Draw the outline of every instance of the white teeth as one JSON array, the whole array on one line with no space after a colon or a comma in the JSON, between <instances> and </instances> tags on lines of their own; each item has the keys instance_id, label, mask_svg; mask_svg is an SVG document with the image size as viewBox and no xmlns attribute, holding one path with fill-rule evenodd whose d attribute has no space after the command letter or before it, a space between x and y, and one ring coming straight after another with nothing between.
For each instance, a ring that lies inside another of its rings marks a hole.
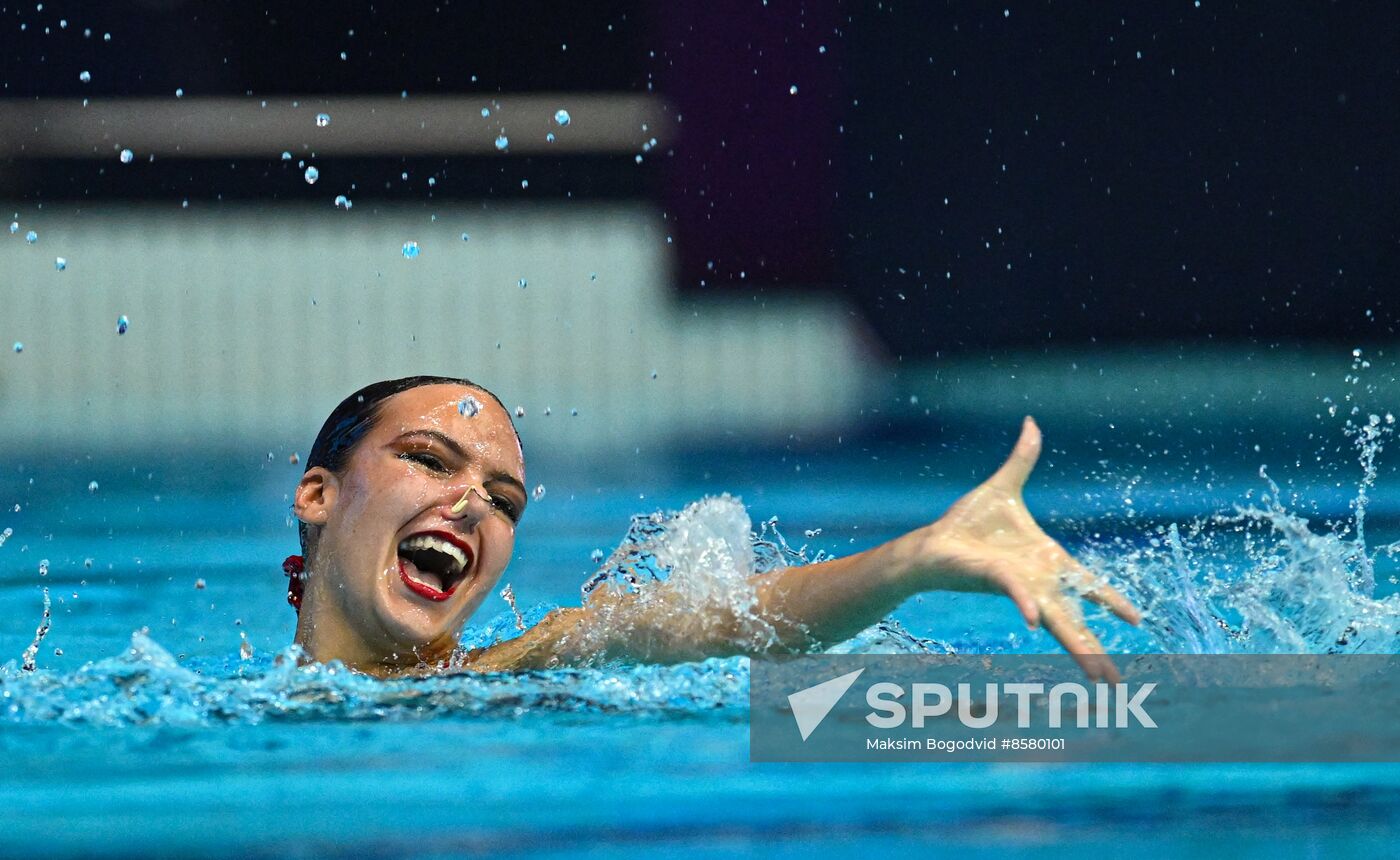
<instances>
[{"instance_id":1,"label":"white teeth","mask_svg":"<svg viewBox=\"0 0 1400 860\"><path fill-rule=\"evenodd\" d=\"M457 567L455 573L459 573L466 568L467 562L465 553L459 548L450 542L432 536L420 535L406 539L399 544L399 549L401 553L417 549L429 549L444 553L455 560Z\"/></svg>"}]
</instances>

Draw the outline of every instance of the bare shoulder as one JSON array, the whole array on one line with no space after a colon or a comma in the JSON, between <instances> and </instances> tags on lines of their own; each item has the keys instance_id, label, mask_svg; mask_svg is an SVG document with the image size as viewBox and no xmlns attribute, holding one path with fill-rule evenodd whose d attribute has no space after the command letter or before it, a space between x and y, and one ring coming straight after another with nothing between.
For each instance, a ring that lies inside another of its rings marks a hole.
<instances>
[{"instance_id":1,"label":"bare shoulder","mask_svg":"<svg viewBox=\"0 0 1400 860\"><path fill-rule=\"evenodd\" d=\"M587 612L583 607L555 609L519 637L484 648L473 649L467 654L462 667L468 671L484 673L521 671L570 665L577 661L566 646L567 635L578 627Z\"/></svg>"}]
</instances>

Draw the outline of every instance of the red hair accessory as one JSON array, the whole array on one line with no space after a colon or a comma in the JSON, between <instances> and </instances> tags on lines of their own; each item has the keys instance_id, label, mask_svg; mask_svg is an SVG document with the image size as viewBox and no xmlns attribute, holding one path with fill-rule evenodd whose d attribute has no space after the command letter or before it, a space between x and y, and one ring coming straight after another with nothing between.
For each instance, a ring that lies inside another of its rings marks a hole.
<instances>
[{"instance_id":1,"label":"red hair accessory","mask_svg":"<svg viewBox=\"0 0 1400 860\"><path fill-rule=\"evenodd\" d=\"M305 582L305 565L303 556L297 555L289 555L282 564L283 571L289 578L287 597L288 603L299 613L301 607Z\"/></svg>"}]
</instances>

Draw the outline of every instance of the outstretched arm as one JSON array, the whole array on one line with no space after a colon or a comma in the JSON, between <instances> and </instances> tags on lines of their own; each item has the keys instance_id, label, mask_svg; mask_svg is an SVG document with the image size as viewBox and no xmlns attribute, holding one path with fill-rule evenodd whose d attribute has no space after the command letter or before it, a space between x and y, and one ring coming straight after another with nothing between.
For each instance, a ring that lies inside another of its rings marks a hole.
<instances>
[{"instance_id":1,"label":"outstretched arm","mask_svg":"<svg viewBox=\"0 0 1400 860\"><path fill-rule=\"evenodd\" d=\"M643 595L609 593L600 588L583 607L558 610L518 638L471 654L470 668L491 672L581 663L600 658L626 658L655 662L675 662L746 653L806 651L845 640L882 618L913 594L934 590L999 593L1013 600L1030 628L1043 625L1093 678L1117 679L1117 673L1099 641L1084 623L1078 602L1080 596L1105 606L1128 623L1137 624L1141 615L1122 594L1098 580L1038 527L1026 508L1021 491L1040 453L1041 435L1034 421L1027 417L1012 455L992 477L959 500L937 521L870 550L855 555L753 577L751 606L688 606L686 596L660 582Z\"/></svg>"}]
</instances>

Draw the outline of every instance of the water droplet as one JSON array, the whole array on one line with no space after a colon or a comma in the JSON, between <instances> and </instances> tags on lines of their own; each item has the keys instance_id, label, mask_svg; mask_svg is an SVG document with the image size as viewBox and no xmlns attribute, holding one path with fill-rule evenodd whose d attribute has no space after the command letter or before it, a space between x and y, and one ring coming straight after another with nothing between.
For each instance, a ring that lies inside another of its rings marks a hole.
<instances>
[{"instance_id":1,"label":"water droplet","mask_svg":"<svg viewBox=\"0 0 1400 860\"><path fill-rule=\"evenodd\" d=\"M428 186L431 187L435 186L436 181L435 177L429 177L427 181Z\"/></svg>"},{"instance_id":2,"label":"water droplet","mask_svg":"<svg viewBox=\"0 0 1400 860\"><path fill-rule=\"evenodd\" d=\"M19 222L13 220L9 227L9 233L13 234L17 233L20 227Z\"/></svg>"},{"instance_id":3,"label":"water droplet","mask_svg":"<svg viewBox=\"0 0 1400 860\"><path fill-rule=\"evenodd\" d=\"M348 53L342 50L339 54L339 58L343 61L346 61L348 58Z\"/></svg>"},{"instance_id":4,"label":"water droplet","mask_svg":"<svg viewBox=\"0 0 1400 860\"><path fill-rule=\"evenodd\" d=\"M119 335L123 335L128 331L130 323L128 317L125 315L120 315L117 321L116 330Z\"/></svg>"},{"instance_id":5,"label":"water droplet","mask_svg":"<svg viewBox=\"0 0 1400 860\"><path fill-rule=\"evenodd\" d=\"M308 166L305 171L304 175L305 181L309 184L313 184L319 179L319 172L317 168L313 166Z\"/></svg>"},{"instance_id":6,"label":"water droplet","mask_svg":"<svg viewBox=\"0 0 1400 860\"><path fill-rule=\"evenodd\" d=\"M194 585L195 590L204 590L206 587L206 581L202 578L196 578Z\"/></svg>"},{"instance_id":7,"label":"water droplet","mask_svg":"<svg viewBox=\"0 0 1400 860\"><path fill-rule=\"evenodd\" d=\"M176 98L182 98L184 94L183 88L177 88L175 91Z\"/></svg>"},{"instance_id":8,"label":"water droplet","mask_svg":"<svg viewBox=\"0 0 1400 860\"><path fill-rule=\"evenodd\" d=\"M555 141L555 135L551 132L546 134L546 142L551 143Z\"/></svg>"},{"instance_id":9,"label":"water droplet","mask_svg":"<svg viewBox=\"0 0 1400 860\"><path fill-rule=\"evenodd\" d=\"M532 500L537 501L543 498L546 493L545 485L541 484L535 487L532 493Z\"/></svg>"},{"instance_id":10,"label":"water droplet","mask_svg":"<svg viewBox=\"0 0 1400 860\"><path fill-rule=\"evenodd\" d=\"M99 483L94 480L89 482L88 488L89 493L95 493L99 488Z\"/></svg>"},{"instance_id":11,"label":"water droplet","mask_svg":"<svg viewBox=\"0 0 1400 860\"><path fill-rule=\"evenodd\" d=\"M315 120L316 127L325 127L330 124L331 118L329 114L325 113L317 113Z\"/></svg>"},{"instance_id":12,"label":"water droplet","mask_svg":"<svg viewBox=\"0 0 1400 860\"><path fill-rule=\"evenodd\" d=\"M826 53L827 49L825 45L821 45L820 47L819 45L819 53L824 54Z\"/></svg>"},{"instance_id":13,"label":"water droplet","mask_svg":"<svg viewBox=\"0 0 1400 860\"><path fill-rule=\"evenodd\" d=\"M35 244L38 240L38 236L37 232L33 230L29 230L25 235L25 241L29 244Z\"/></svg>"},{"instance_id":14,"label":"water droplet","mask_svg":"<svg viewBox=\"0 0 1400 860\"><path fill-rule=\"evenodd\" d=\"M292 154L288 151L284 151L281 155L281 160L286 161L290 161L292 158Z\"/></svg>"},{"instance_id":15,"label":"water droplet","mask_svg":"<svg viewBox=\"0 0 1400 860\"><path fill-rule=\"evenodd\" d=\"M128 149L121 150L119 158L122 163L127 164L131 163L134 159L134 154L132 150Z\"/></svg>"},{"instance_id":16,"label":"water droplet","mask_svg":"<svg viewBox=\"0 0 1400 860\"><path fill-rule=\"evenodd\" d=\"M571 416L576 417L579 415L577 408L572 408L570 411Z\"/></svg>"},{"instance_id":17,"label":"water droplet","mask_svg":"<svg viewBox=\"0 0 1400 860\"><path fill-rule=\"evenodd\" d=\"M474 417L479 414L483 406L474 396L469 395L458 402L458 410L461 415L468 418Z\"/></svg>"},{"instance_id":18,"label":"water droplet","mask_svg":"<svg viewBox=\"0 0 1400 860\"><path fill-rule=\"evenodd\" d=\"M555 113L554 118L555 122L561 127L568 126L571 121L571 117L568 111L561 108Z\"/></svg>"},{"instance_id":19,"label":"water droplet","mask_svg":"<svg viewBox=\"0 0 1400 860\"><path fill-rule=\"evenodd\" d=\"M819 528L806 530L805 529L804 533L806 537L811 538L821 535L823 529Z\"/></svg>"},{"instance_id":20,"label":"water droplet","mask_svg":"<svg viewBox=\"0 0 1400 860\"><path fill-rule=\"evenodd\" d=\"M591 561L596 564L602 561L605 556L604 552L600 549L595 548L591 553L590 556Z\"/></svg>"},{"instance_id":21,"label":"water droplet","mask_svg":"<svg viewBox=\"0 0 1400 860\"><path fill-rule=\"evenodd\" d=\"M496 138L495 142L495 146L498 151L506 151L509 145L509 139L503 134Z\"/></svg>"},{"instance_id":22,"label":"water droplet","mask_svg":"<svg viewBox=\"0 0 1400 860\"><path fill-rule=\"evenodd\" d=\"M40 562L38 571L40 576L47 576L49 571L49 559L42 559Z\"/></svg>"},{"instance_id":23,"label":"water droplet","mask_svg":"<svg viewBox=\"0 0 1400 860\"><path fill-rule=\"evenodd\" d=\"M639 154L635 156L635 163L640 164L643 162L643 155Z\"/></svg>"},{"instance_id":24,"label":"water droplet","mask_svg":"<svg viewBox=\"0 0 1400 860\"><path fill-rule=\"evenodd\" d=\"M1005 18L1009 18L1010 13L1010 9L1004 9L1004 13L1003 13Z\"/></svg>"},{"instance_id":25,"label":"water droplet","mask_svg":"<svg viewBox=\"0 0 1400 860\"><path fill-rule=\"evenodd\" d=\"M798 88L795 84L790 86L789 91L790 95L796 95L798 91Z\"/></svg>"},{"instance_id":26,"label":"water droplet","mask_svg":"<svg viewBox=\"0 0 1400 860\"><path fill-rule=\"evenodd\" d=\"M13 345L13 351L18 354L23 352L24 346L23 342L16 341Z\"/></svg>"},{"instance_id":27,"label":"water droplet","mask_svg":"<svg viewBox=\"0 0 1400 860\"><path fill-rule=\"evenodd\" d=\"M517 406L515 410L515 416L521 418L525 417L526 411L523 406Z\"/></svg>"},{"instance_id":28,"label":"water droplet","mask_svg":"<svg viewBox=\"0 0 1400 860\"><path fill-rule=\"evenodd\" d=\"M79 80L84 83L88 83L91 79L91 75L89 71L83 70L79 76Z\"/></svg>"},{"instance_id":29,"label":"water droplet","mask_svg":"<svg viewBox=\"0 0 1400 860\"><path fill-rule=\"evenodd\" d=\"M529 179L522 179L521 184L522 189L529 187Z\"/></svg>"},{"instance_id":30,"label":"water droplet","mask_svg":"<svg viewBox=\"0 0 1400 860\"><path fill-rule=\"evenodd\" d=\"M334 205L338 208L348 210L352 208L353 204L351 200L344 195L337 195L334 199Z\"/></svg>"},{"instance_id":31,"label":"water droplet","mask_svg":"<svg viewBox=\"0 0 1400 860\"><path fill-rule=\"evenodd\" d=\"M111 42L111 36L110 32L108 32L103 34L103 38L104 42Z\"/></svg>"},{"instance_id":32,"label":"water droplet","mask_svg":"<svg viewBox=\"0 0 1400 860\"><path fill-rule=\"evenodd\" d=\"M67 264L66 258L62 257L55 257L55 269L60 272L66 270Z\"/></svg>"},{"instance_id":33,"label":"water droplet","mask_svg":"<svg viewBox=\"0 0 1400 860\"><path fill-rule=\"evenodd\" d=\"M527 287L528 285L527 279L522 277L518 281L518 286L523 289Z\"/></svg>"},{"instance_id":34,"label":"water droplet","mask_svg":"<svg viewBox=\"0 0 1400 860\"><path fill-rule=\"evenodd\" d=\"M658 371L654 369L650 373L651 379L657 379L658 377Z\"/></svg>"},{"instance_id":35,"label":"water droplet","mask_svg":"<svg viewBox=\"0 0 1400 860\"><path fill-rule=\"evenodd\" d=\"M465 242L470 240L469 234L465 232L461 234L461 240Z\"/></svg>"},{"instance_id":36,"label":"water droplet","mask_svg":"<svg viewBox=\"0 0 1400 860\"><path fill-rule=\"evenodd\" d=\"M417 241L408 241L403 244L402 249L403 256L407 259L414 259L419 256L420 250Z\"/></svg>"},{"instance_id":37,"label":"water droplet","mask_svg":"<svg viewBox=\"0 0 1400 860\"><path fill-rule=\"evenodd\" d=\"M481 116L484 118L488 118L491 113L490 109L484 106L481 110Z\"/></svg>"}]
</instances>

